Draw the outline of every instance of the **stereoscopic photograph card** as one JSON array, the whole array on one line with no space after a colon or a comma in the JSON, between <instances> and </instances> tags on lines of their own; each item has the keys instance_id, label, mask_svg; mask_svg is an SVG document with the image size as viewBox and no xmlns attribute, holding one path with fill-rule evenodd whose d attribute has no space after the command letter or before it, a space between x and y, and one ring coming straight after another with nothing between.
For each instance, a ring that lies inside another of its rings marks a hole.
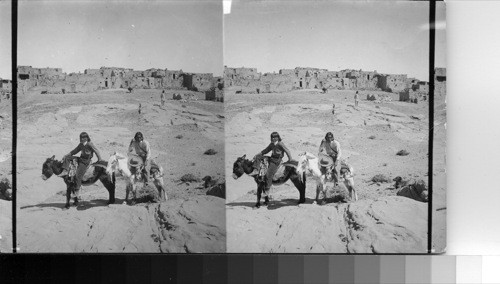
<instances>
[{"instance_id":1,"label":"stereoscopic photograph card","mask_svg":"<svg viewBox=\"0 0 500 284\"><path fill-rule=\"evenodd\" d=\"M441 1L432 10L429 2L391 1L233 1L229 12L224 15L224 34L225 136L227 189L226 204L227 252L234 253L411 253L444 252L446 245L446 217L445 128L446 116L445 5ZM432 47L430 32L434 32Z\"/></svg>"},{"instance_id":2,"label":"stereoscopic photograph card","mask_svg":"<svg viewBox=\"0 0 500 284\"><path fill-rule=\"evenodd\" d=\"M222 1L112 1L20 1L18 9L17 124L17 252L84 253L224 253L226 249L225 217L224 132L222 85Z\"/></svg>"}]
</instances>

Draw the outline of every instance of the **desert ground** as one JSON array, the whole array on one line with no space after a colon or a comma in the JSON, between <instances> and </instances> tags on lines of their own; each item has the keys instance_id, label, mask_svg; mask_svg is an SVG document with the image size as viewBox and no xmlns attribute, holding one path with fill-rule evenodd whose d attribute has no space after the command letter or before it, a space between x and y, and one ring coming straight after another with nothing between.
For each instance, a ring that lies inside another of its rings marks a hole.
<instances>
[{"instance_id":1,"label":"desert ground","mask_svg":"<svg viewBox=\"0 0 500 284\"><path fill-rule=\"evenodd\" d=\"M17 236L19 252L190 252L199 253L226 252L224 199L207 195L201 179L208 175L219 183L224 183L224 139L223 103L206 101L202 93L174 90L167 90L167 101L163 108L160 104L160 90L135 90L131 93L123 89L115 89L82 94L42 94L38 91L18 95L17 210ZM163 167L167 201L158 202L150 188L139 186L139 202L134 205L124 205L125 193L125 181L118 176L116 184L116 203L108 206L108 192L100 182L90 186L82 187L82 203L63 211L66 187L61 177L53 176L45 182L41 178L42 163L54 154L58 161L78 145L81 131L87 131L105 161L116 151L125 155L135 132L141 131L151 147L153 159ZM190 100L172 100L173 93L189 96ZM204 153L211 148L210 155ZM181 178L188 174L190 179Z\"/></svg>"},{"instance_id":2,"label":"desert ground","mask_svg":"<svg viewBox=\"0 0 500 284\"><path fill-rule=\"evenodd\" d=\"M372 91L360 91L359 107L354 106L354 91L332 90L325 94L317 90L300 90L284 93L246 94L226 89L225 98L226 173L227 179L226 207L227 229L227 252L269 253L427 253L428 217L428 204L396 195L392 179L397 176L428 180L428 145L429 103L421 100L418 104L398 101L398 94ZM306 151L317 155L320 142L328 131L332 131L342 150L342 156L354 169L355 187L359 197L358 202L351 202L343 185L334 188L329 182L325 206L312 204L316 193L316 183L309 175L306 185L306 203L297 205L299 194L291 182L272 188L272 201L269 206L255 209L256 195L256 184L247 174L236 180L230 178L236 158L245 154L251 158L270 143L269 134L274 131L278 131L287 147L291 150L293 158L297 159L300 152ZM434 127L434 146L432 247L437 252L444 252L446 243L445 226L446 215L445 132L446 111L443 97L436 97ZM389 182L372 182L374 175L383 175L388 178ZM367 101L367 94L375 94L379 99L375 101ZM405 156L395 155L401 149L410 153ZM332 104L336 104L334 116L332 112Z\"/></svg>"},{"instance_id":3,"label":"desert ground","mask_svg":"<svg viewBox=\"0 0 500 284\"><path fill-rule=\"evenodd\" d=\"M12 160L11 156L12 148L12 109L11 100L6 100L2 95L2 99L0 102L0 181L7 179L12 182ZM12 190L11 188L8 195L4 195L4 192L0 192L0 253L12 252L12 201L7 197L11 194Z\"/></svg>"}]
</instances>

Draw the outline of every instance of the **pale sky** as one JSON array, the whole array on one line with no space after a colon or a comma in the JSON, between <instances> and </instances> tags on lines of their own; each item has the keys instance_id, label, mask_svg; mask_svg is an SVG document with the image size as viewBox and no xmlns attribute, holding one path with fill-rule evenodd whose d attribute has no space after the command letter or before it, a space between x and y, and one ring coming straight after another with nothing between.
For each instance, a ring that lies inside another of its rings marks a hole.
<instances>
[{"instance_id":1,"label":"pale sky","mask_svg":"<svg viewBox=\"0 0 500 284\"><path fill-rule=\"evenodd\" d=\"M380 73L403 74L428 82L429 38L429 6L428 2L360 1L343 2L337 1L303 1L233 1L230 14L224 15L224 65L231 67L255 67L260 72L270 72L299 67L311 67L328 69L334 71L345 69L362 69L366 71L376 70ZM436 67L446 67L445 44L446 37L444 29L436 32ZM444 5L440 5L437 20L445 21ZM445 28L445 23L436 26Z\"/></svg>"},{"instance_id":2,"label":"pale sky","mask_svg":"<svg viewBox=\"0 0 500 284\"><path fill-rule=\"evenodd\" d=\"M12 48L11 43L11 8L10 1L0 1L0 78L5 79L12 79L11 72L11 52Z\"/></svg>"},{"instance_id":3,"label":"pale sky","mask_svg":"<svg viewBox=\"0 0 500 284\"><path fill-rule=\"evenodd\" d=\"M219 77L223 72L222 43L222 1L173 1L169 0L141 2L121 1L106 2L102 1L61 1L19 1L18 22L18 65L29 65L35 67L57 67L68 73L82 71L88 68L99 68L103 66L132 68L136 70L155 68L174 70L181 69L185 72L212 73Z\"/></svg>"}]
</instances>

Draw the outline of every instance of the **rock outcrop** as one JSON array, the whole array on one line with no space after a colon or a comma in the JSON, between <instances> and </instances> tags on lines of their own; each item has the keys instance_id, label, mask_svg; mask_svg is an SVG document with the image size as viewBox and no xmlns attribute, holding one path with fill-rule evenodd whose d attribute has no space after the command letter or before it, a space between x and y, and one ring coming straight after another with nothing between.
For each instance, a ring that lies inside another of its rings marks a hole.
<instances>
[{"instance_id":1,"label":"rock outcrop","mask_svg":"<svg viewBox=\"0 0 500 284\"><path fill-rule=\"evenodd\" d=\"M26 208L19 210L18 238L21 252L94 252L109 253L124 252L135 253L139 252L212 253L224 253L226 241L225 236L225 223L224 200L215 197L199 195L187 200L170 200L160 203L139 204L134 206L116 205L105 206L94 202L85 202L78 208L73 207L65 211L58 207L52 207L48 204ZM38 211L37 218L25 218L31 215L29 211ZM74 224L83 224L78 226Z\"/></svg>"},{"instance_id":2,"label":"rock outcrop","mask_svg":"<svg viewBox=\"0 0 500 284\"><path fill-rule=\"evenodd\" d=\"M244 206L232 206L228 204L227 227L232 229L228 232L228 252L239 253L425 253L427 241L427 205L407 198L392 196L373 200L362 200L356 203L340 204L330 204L322 206L308 204L284 206L279 202L271 205L267 208L254 209ZM247 225L251 223L252 227Z\"/></svg>"}]
</instances>

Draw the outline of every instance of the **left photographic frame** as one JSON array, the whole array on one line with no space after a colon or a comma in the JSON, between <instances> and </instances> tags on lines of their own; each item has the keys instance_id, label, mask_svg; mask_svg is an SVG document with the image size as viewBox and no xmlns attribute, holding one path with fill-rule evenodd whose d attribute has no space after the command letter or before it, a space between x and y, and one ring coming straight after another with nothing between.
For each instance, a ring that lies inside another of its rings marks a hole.
<instances>
[{"instance_id":1,"label":"left photographic frame","mask_svg":"<svg viewBox=\"0 0 500 284\"><path fill-rule=\"evenodd\" d=\"M224 142L223 103L216 97L222 87L222 1L159 1L155 2L103 1L34 2L22 1L18 6L17 93L17 170L17 244L19 253L221 253L226 251L224 196Z\"/></svg>"}]
</instances>

